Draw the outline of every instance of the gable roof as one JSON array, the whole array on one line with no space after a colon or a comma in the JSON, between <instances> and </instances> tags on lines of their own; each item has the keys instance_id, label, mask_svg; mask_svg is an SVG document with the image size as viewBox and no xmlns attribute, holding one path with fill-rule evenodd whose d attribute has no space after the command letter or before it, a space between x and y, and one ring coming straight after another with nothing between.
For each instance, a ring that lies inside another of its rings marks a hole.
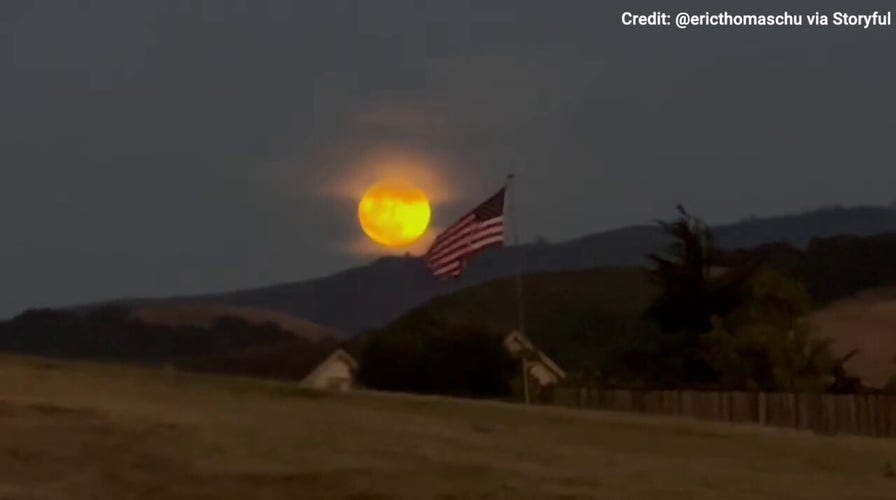
<instances>
[{"instance_id":1,"label":"gable roof","mask_svg":"<svg viewBox=\"0 0 896 500\"><path fill-rule=\"evenodd\" d=\"M517 330L513 330L505 336L504 341L505 345L509 347L509 344L514 341L519 343L523 348L529 350L536 356L537 360L541 362L557 375L560 378L566 378L566 373L556 363L534 345L527 337Z\"/></svg>"},{"instance_id":2,"label":"gable roof","mask_svg":"<svg viewBox=\"0 0 896 500\"><path fill-rule=\"evenodd\" d=\"M337 360L341 360L347 363L351 369L351 370L356 372L358 369L358 365L356 361L348 352L341 348L338 348L328 356L317 364L302 380L306 380L311 379L327 366L328 364Z\"/></svg>"}]
</instances>

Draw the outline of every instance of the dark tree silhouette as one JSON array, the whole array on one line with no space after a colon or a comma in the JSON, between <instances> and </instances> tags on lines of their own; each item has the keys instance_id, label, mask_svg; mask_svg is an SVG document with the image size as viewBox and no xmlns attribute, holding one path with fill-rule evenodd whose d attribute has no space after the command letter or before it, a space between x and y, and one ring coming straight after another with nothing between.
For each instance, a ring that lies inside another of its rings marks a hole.
<instances>
[{"instance_id":1,"label":"dark tree silhouette","mask_svg":"<svg viewBox=\"0 0 896 500\"><path fill-rule=\"evenodd\" d=\"M716 266L716 252L711 231L703 221L687 212L683 206L678 205L679 218L672 221L657 221L672 241L665 252L648 255L653 266L648 270L648 277L660 290L646 312L647 318L653 321L665 335L663 349L671 383L712 383L717 377L712 368L706 363L700 340L701 336L711 330L713 317L724 316L735 310L746 299L749 280L753 266L745 265L730 270Z\"/></svg>"},{"instance_id":2,"label":"dark tree silhouette","mask_svg":"<svg viewBox=\"0 0 896 500\"><path fill-rule=\"evenodd\" d=\"M359 381L365 386L375 389L475 397L507 397L511 391L510 382L517 373L519 365L512 359L503 345L502 335L472 327L457 326L445 327L435 327L424 322L407 322L399 327L371 332L365 338L360 357Z\"/></svg>"}]
</instances>

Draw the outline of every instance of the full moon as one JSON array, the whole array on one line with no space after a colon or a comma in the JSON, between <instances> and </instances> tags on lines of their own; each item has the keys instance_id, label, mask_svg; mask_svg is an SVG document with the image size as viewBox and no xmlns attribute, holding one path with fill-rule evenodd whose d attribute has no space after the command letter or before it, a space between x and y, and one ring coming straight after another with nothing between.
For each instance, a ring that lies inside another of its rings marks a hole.
<instances>
[{"instance_id":1,"label":"full moon","mask_svg":"<svg viewBox=\"0 0 896 500\"><path fill-rule=\"evenodd\" d=\"M429 200L425 193L408 182L390 179L375 184L366 191L358 205L358 215L361 227L370 239L383 246L394 247L409 245L417 240L424 234L430 221L431 211Z\"/></svg>"}]
</instances>

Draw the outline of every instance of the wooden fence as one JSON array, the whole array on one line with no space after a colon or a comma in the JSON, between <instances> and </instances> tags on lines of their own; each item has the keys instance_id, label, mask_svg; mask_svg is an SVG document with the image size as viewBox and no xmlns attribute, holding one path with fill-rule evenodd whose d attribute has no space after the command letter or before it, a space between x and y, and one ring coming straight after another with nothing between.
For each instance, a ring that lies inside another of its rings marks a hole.
<instances>
[{"instance_id":1,"label":"wooden fence","mask_svg":"<svg viewBox=\"0 0 896 500\"><path fill-rule=\"evenodd\" d=\"M549 404L592 409L671 415L700 419L744 423L809 430L822 434L849 434L879 437L896 437L896 395L872 394L843 394L733 392L674 390L623 390L556 387L552 392Z\"/></svg>"}]
</instances>

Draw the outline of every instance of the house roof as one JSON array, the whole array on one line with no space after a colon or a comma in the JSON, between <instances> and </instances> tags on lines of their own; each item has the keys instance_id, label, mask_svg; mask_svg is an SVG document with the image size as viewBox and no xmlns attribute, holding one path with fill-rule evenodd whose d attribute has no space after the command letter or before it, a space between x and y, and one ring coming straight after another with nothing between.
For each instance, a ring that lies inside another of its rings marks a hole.
<instances>
[{"instance_id":1,"label":"house roof","mask_svg":"<svg viewBox=\"0 0 896 500\"><path fill-rule=\"evenodd\" d=\"M181 363L177 366L185 369L195 371L237 374L258 377L297 380L303 380L326 361L340 357L346 360L356 370L357 362L336 342L320 341L322 342L309 342L280 344L249 349L231 354L213 356Z\"/></svg>"},{"instance_id":2,"label":"house roof","mask_svg":"<svg viewBox=\"0 0 896 500\"><path fill-rule=\"evenodd\" d=\"M314 376L328 364L332 362L340 359L347 363L353 371L357 371L358 365L356 361L348 352L341 348L338 348L328 356L317 364L303 379L308 379Z\"/></svg>"},{"instance_id":3,"label":"house roof","mask_svg":"<svg viewBox=\"0 0 896 500\"><path fill-rule=\"evenodd\" d=\"M561 379L566 377L565 371L560 368L554 361L534 345L527 337L517 330L513 330L505 338L505 343L507 343L515 340L521 343L525 348L530 350L537 356L538 360L548 367L552 371L556 373Z\"/></svg>"}]
</instances>

